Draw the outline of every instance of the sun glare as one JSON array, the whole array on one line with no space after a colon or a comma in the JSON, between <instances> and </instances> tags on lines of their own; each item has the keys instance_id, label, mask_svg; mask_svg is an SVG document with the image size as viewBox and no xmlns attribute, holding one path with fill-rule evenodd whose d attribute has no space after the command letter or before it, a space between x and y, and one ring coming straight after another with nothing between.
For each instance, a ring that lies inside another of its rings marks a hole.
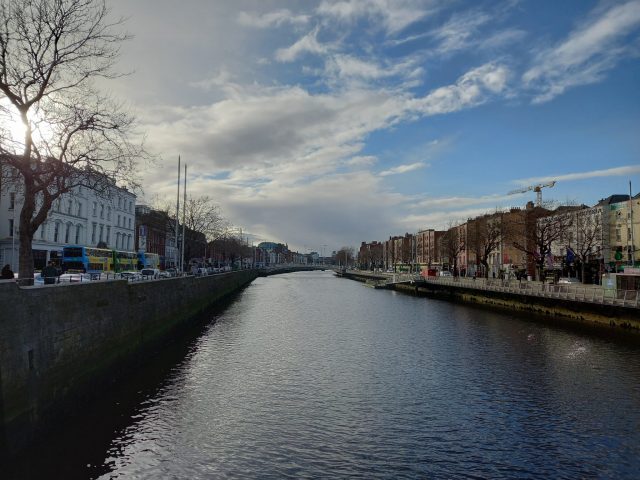
<instances>
[{"instance_id":1,"label":"sun glare","mask_svg":"<svg viewBox=\"0 0 640 480\"><path fill-rule=\"evenodd\" d=\"M22 147L25 141L26 127L20 118L17 112L13 111L13 108L5 104L0 106L0 134L4 142L7 142L6 148L10 146L14 149L18 149ZM33 141L37 144L50 141L53 136L53 131L49 124L41 118L31 118L32 134Z\"/></svg>"}]
</instances>

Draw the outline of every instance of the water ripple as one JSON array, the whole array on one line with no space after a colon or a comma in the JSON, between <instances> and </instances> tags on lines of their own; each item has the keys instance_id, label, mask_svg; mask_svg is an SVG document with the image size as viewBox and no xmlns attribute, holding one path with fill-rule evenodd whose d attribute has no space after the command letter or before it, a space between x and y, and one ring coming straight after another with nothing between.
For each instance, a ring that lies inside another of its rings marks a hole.
<instances>
[{"instance_id":1,"label":"water ripple","mask_svg":"<svg viewBox=\"0 0 640 480\"><path fill-rule=\"evenodd\" d=\"M104 478L366 478L634 478L640 468L640 355L637 350L527 322L525 317L479 311L458 305L382 292L318 272L293 274L257 280L202 336L183 363L177 366L155 396L143 401L128 427L117 434L106 456Z\"/></svg>"}]
</instances>

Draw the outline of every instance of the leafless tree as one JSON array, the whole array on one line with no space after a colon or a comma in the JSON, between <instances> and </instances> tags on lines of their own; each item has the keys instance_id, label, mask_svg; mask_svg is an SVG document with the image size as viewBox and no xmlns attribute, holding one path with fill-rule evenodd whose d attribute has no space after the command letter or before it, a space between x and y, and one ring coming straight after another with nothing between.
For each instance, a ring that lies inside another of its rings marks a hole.
<instances>
[{"instance_id":1,"label":"leafless tree","mask_svg":"<svg viewBox=\"0 0 640 480\"><path fill-rule=\"evenodd\" d=\"M207 196L195 197L190 196L187 200L185 207L185 217L184 222L188 228L204 234L209 242L227 234L231 231L231 225L223 216L219 205L215 204L211 198Z\"/></svg>"},{"instance_id":2,"label":"leafless tree","mask_svg":"<svg viewBox=\"0 0 640 480\"><path fill-rule=\"evenodd\" d=\"M460 226L456 223L450 222L447 230L440 238L440 258L442 259L447 258L449 265L453 264L453 271L457 272L458 268L457 266L458 256L465 248L464 240L460 234Z\"/></svg>"},{"instance_id":3,"label":"leafless tree","mask_svg":"<svg viewBox=\"0 0 640 480\"><path fill-rule=\"evenodd\" d=\"M561 207L552 212L545 208L536 206L528 209L519 219L512 222L510 230L508 234L510 241L515 248L525 253L536 266L536 279L541 279L546 259L551 253L551 248L553 243L561 240L567 233L573 222L572 215L568 212L573 207Z\"/></svg>"},{"instance_id":4,"label":"leafless tree","mask_svg":"<svg viewBox=\"0 0 640 480\"><path fill-rule=\"evenodd\" d=\"M581 281L585 282L585 273L587 265L598 252L597 250L602 247L602 227L601 216L598 211L594 211L591 209L586 209L576 212L575 219L575 227L576 235L574 252L576 259L580 262L581 270Z\"/></svg>"},{"instance_id":5,"label":"leafless tree","mask_svg":"<svg viewBox=\"0 0 640 480\"><path fill-rule=\"evenodd\" d=\"M497 211L495 214L482 216L469 221L467 233L468 248L474 252L477 260L484 268L484 278L488 277L489 269L489 265L488 261L490 254L498 249L501 243L502 237L502 229L501 214Z\"/></svg>"},{"instance_id":6,"label":"leafless tree","mask_svg":"<svg viewBox=\"0 0 640 480\"><path fill-rule=\"evenodd\" d=\"M121 32L122 20L111 21L104 0L3 0L0 6L0 159L5 185L8 180L20 191L24 198L19 221L20 277L31 278L33 273L32 243L35 232L46 219L53 202L61 195L80 185L106 192L106 186L122 180L131 183L134 163L144 152L141 146L132 140L134 120L122 107L95 87L95 79L109 79L118 76L113 70L121 43L129 37ZM19 126L22 130L21 138L14 138Z\"/></svg>"},{"instance_id":7,"label":"leafless tree","mask_svg":"<svg viewBox=\"0 0 640 480\"><path fill-rule=\"evenodd\" d=\"M342 246L335 254L334 257L334 263L345 266L352 264L354 259L354 251L353 247Z\"/></svg>"}]
</instances>

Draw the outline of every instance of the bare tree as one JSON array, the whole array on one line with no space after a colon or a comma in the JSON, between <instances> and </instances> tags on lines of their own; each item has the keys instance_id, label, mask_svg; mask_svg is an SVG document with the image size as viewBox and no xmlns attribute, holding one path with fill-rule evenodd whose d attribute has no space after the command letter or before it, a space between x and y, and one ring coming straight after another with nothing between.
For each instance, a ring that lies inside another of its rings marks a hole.
<instances>
[{"instance_id":1,"label":"bare tree","mask_svg":"<svg viewBox=\"0 0 640 480\"><path fill-rule=\"evenodd\" d=\"M231 227L230 223L224 219L219 205L215 204L211 198L207 196L195 197L190 196L187 200L185 207L185 217L184 221L187 227L195 231L205 234L208 241L211 241L230 231Z\"/></svg>"},{"instance_id":2,"label":"bare tree","mask_svg":"<svg viewBox=\"0 0 640 480\"><path fill-rule=\"evenodd\" d=\"M598 210L589 209L586 209L576 212L575 223L576 239L574 251L575 257L580 263L581 271L581 281L585 283L585 273L587 264L591 261L593 257L599 253L597 250L602 247L602 235L603 237L601 217Z\"/></svg>"},{"instance_id":3,"label":"bare tree","mask_svg":"<svg viewBox=\"0 0 640 480\"><path fill-rule=\"evenodd\" d=\"M509 233L510 241L515 248L525 253L529 259L535 264L536 279L541 280L545 262L551 253L552 244L562 239L567 233L573 222L572 216L568 211L573 207L561 207L552 212L545 208L536 206L526 210L524 215L512 223Z\"/></svg>"},{"instance_id":4,"label":"bare tree","mask_svg":"<svg viewBox=\"0 0 640 480\"><path fill-rule=\"evenodd\" d=\"M31 278L33 273L32 243L35 232L46 219L54 200L78 186L84 186L101 191L108 191L108 186L121 179L131 182L134 162L144 151L132 141L133 118L111 99L95 88L94 79L116 78L113 68L119 53L119 45L129 37L119 31L123 20L109 21L105 0L4 0L0 6L0 120L0 160L5 179L12 182L24 197L19 221L20 277ZM14 138L18 129L22 129L21 138Z\"/></svg>"},{"instance_id":5,"label":"bare tree","mask_svg":"<svg viewBox=\"0 0 640 480\"><path fill-rule=\"evenodd\" d=\"M453 271L457 272L458 269L457 264L458 256L465 248L464 239L461 238L460 231L460 227L458 224L451 222L448 229L440 238L440 256L442 259L447 258L449 265L453 264Z\"/></svg>"},{"instance_id":6,"label":"bare tree","mask_svg":"<svg viewBox=\"0 0 640 480\"><path fill-rule=\"evenodd\" d=\"M334 263L337 264L346 266L353 263L354 257L354 251L353 247L342 246L335 254L334 257Z\"/></svg>"},{"instance_id":7,"label":"bare tree","mask_svg":"<svg viewBox=\"0 0 640 480\"><path fill-rule=\"evenodd\" d=\"M483 276L487 279L489 271L489 265L488 261L490 254L497 250L501 243L502 238L501 219L501 214L498 212L492 215L486 215L473 219L468 222L467 240L469 249L474 252L477 260L484 268Z\"/></svg>"}]
</instances>

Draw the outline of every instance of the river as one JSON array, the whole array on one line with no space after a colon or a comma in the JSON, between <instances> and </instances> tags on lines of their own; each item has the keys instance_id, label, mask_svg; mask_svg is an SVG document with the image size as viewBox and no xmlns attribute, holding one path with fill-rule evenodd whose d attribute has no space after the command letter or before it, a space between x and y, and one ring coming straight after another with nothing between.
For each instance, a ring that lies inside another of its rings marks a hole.
<instances>
[{"instance_id":1,"label":"river","mask_svg":"<svg viewBox=\"0 0 640 480\"><path fill-rule=\"evenodd\" d=\"M369 288L326 272L302 272L257 279L220 312L214 313L206 327L169 361L156 361L102 401L101 410L70 424L69 431L60 433L60 443L22 472L38 472L33 465L44 461L49 472L59 472L67 478L180 478L323 478L636 478L640 469L640 349L635 345L531 320L525 314L500 312Z\"/></svg>"}]
</instances>

